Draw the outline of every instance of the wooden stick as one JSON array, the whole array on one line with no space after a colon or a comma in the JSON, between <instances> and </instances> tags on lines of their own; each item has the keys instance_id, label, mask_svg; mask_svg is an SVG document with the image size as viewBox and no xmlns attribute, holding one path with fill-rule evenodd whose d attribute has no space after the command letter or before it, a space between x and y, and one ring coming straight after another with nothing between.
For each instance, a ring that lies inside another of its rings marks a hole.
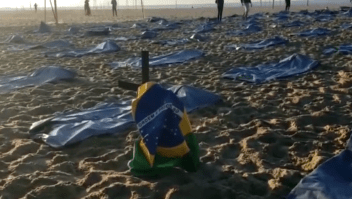
<instances>
[{"instance_id":1,"label":"wooden stick","mask_svg":"<svg viewBox=\"0 0 352 199\"><path fill-rule=\"evenodd\" d=\"M273 0L272 8L274 9L274 1L276 0Z\"/></svg>"},{"instance_id":2,"label":"wooden stick","mask_svg":"<svg viewBox=\"0 0 352 199\"><path fill-rule=\"evenodd\" d=\"M57 19L53 8L51 0L49 0L49 1L51 5L52 11L56 22L57 24Z\"/></svg>"},{"instance_id":3,"label":"wooden stick","mask_svg":"<svg viewBox=\"0 0 352 199\"><path fill-rule=\"evenodd\" d=\"M144 9L143 0L141 0L141 4L142 8L143 18L145 18Z\"/></svg>"},{"instance_id":4,"label":"wooden stick","mask_svg":"<svg viewBox=\"0 0 352 199\"><path fill-rule=\"evenodd\" d=\"M58 25L58 15L57 8L57 4L56 0L54 0L55 12L56 18L56 22Z\"/></svg>"},{"instance_id":5,"label":"wooden stick","mask_svg":"<svg viewBox=\"0 0 352 199\"><path fill-rule=\"evenodd\" d=\"M143 84L149 81L149 51L142 51L142 84Z\"/></svg>"},{"instance_id":6,"label":"wooden stick","mask_svg":"<svg viewBox=\"0 0 352 199\"><path fill-rule=\"evenodd\" d=\"M45 20L44 20L46 23L46 0L44 0L44 16Z\"/></svg>"}]
</instances>

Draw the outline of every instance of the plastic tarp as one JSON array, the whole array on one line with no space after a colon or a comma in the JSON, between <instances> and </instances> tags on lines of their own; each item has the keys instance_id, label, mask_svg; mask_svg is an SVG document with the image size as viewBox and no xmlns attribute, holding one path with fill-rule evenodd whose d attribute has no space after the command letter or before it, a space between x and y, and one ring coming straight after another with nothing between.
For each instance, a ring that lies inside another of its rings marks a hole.
<instances>
[{"instance_id":1,"label":"plastic tarp","mask_svg":"<svg viewBox=\"0 0 352 199\"><path fill-rule=\"evenodd\" d=\"M86 49L69 50L65 50L57 52L51 52L45 53L46 56L51 57L79 57L88 55L99 54L116 52L120 50L120 47L114 42L109 40L102 43L101 43L94 47Z\"/></svg>"},{"instance_id":2,"label":"plastic tarp","mask_svg":"<svg viewBox=\"0 0 352 199\"><path fill-rule=\"evenodd\" d=\"M173 30L181 27L176 23L164 24L161 23L159 26L151 29L149 30L154 31L158 31L169 30Z\"/></svg>"},{"instance_id":3,"label":"plastic tarp","mask_svg":"<svg viewBox=\"0 0 352 199\"><path fill-rule=\"evenodd\" d=\"M154 31L144 31L143 33L142 31L141 38L142 39L151 39L157 37L157 33Z\"/></svg>"},{"instance_id":4,"label":"plastic tarp","mask_svg":"<svg viewBox=\"0 0 352 199\"><path fill-rule=\"evenodd\" d=\"M70 34L78 34L81 30L82 29L76 26L73 26L71 27L66 31Z\"/></svg>"},{"instance_id":5,"label":"plastic tarp","mask_svg":"<svg viewBox=\"0 0 352 199\"><path fill-rule=\"evenodd\" d=\"M92 108L79 112L75 112L63 113L53 117L33 123L29 132L33 140L34 139L40 139L52 147L59 148L79 142L93 136L97 136L105 134L115 134L120 133L135 125L131 112L131 101L123 101L118 103L105 103L99 104ZM189 86L167 86L165 87L174 92L180 100L184 103L186 111L190 112L200 108L204 108L220 101L221 99L219 96L207 91Z\"/></svg>"},{"instance_id":6,"label":"plastic tarp","mask_svg":"<svg viewBox=\"0 0 352 199\"><path fill-rule=\"evenodd\" d=\"M226 34L239 36L248 35L254 33L256 33L262 31L262 28L259 26L255 24L250 24L247 26L242 30L235 31L229 32Z\"/></svg>"},{"instance_id":7,"label":"plastic tarp","mask_svg":"<svg viewBox=\"0 0 352 199\"><path fill-rule=\"evenodd\" d=\"M352 10L350 9L342 14L345 16L352 17Z\"/></svg>"},{"instance_id":8,"label":"plastic tarp","mask_svg":"<svg viewBox=\"0 0 352 199\"><path fill-rule=\"evenodd\" d=\"M341 28L344 29L352 29L352 24L349 24L345 23L341 25Z\"/></svg>"},{"instance_id":9,"label":"plastic tarp","mask_svg":"<svg viewBox=\"0 0 352 199\"><path fill-rule=\"evenodd\" d=\"M252 17L248 19L241 24L245 26L245 27L251 25L252 24L253 25L257 25L258 27L260 23L256 20L258 19L254 17Z\"/></svg>"},{"instance_id":10,"label":"plastic tarp","mask_svg":"<svg viewBox=\"0 0 352 199\"><path fill-rule=\"evenodd\" d=\"M352 195L352 142L351 137L347 143L347 148L337 155L331 158L317 167L315 170L301 180L298 184L290 193L287 197L287 199L350 199Z\"/></svg>"},{"instance_id":11,"label":"plastic tarp","mask_svg":"<svg viewBox=\"0 0 352 199\"><path fill-rule=\"evenodd\" d=\"M331 34L331 30L323 28L315 28L317 29L308 30L298 33L295 34L302 37L314 37L323 36Z\"/></svg>"},{"instance_id":12,"label":"plastic tarp","mask_svg":"<svg viewBox=\"0 0 352 199\"><path fill-rule=\"evenodd\" d=\"M113 40L118 41L123 41L136 40L139 38L137 37L125 37L121 36L123 37L117 37Z\"/></svg>"},{"instance_id":13,"label":"plastic tarp","mask_svg":"<svg viewBox=\"0 0 352 199\"><path fill-rule=\"evenodd\" d=\"M50 49L61 48L68 48L73 46L74 45L69 42L64 40L54 40L56 41L49 42L42 44L22 44L13 46L8 49L11 50L17 51L21 50L26 50L37 49L46 48Z\"/></svg>"},{"instance_id":14,"label":"plastic tarp","mask_svg":"<svg viewBox=\"0 0 352 199\"><path fill-rule=\"evenodd\" d=\"M202 42L207 40L207 37L204 36L198 33L193 34L190 38L192 40L201 41Z\"/></svg>"},{"instance_id":15,"label":"plastic tarp","mask_svg":"<svg viewBox=\"0 0 352 199\"><path fill-rule=\"evenodd\" d=\"M108 36L110 33L110 28L106 28L106 27L104 28L96 28L89 30L85 32L84 36Z\"/></svg>"},{"instance_id":16,"label":"plastic tarp","mask_svg":"<svg viewBox=\"0 0 352 199\"><path fill-rule=\"evenodd\" d=\"M293 21L288 23L286 23L281 26L286 27L288 28L289 27L299 27L305 25L305 23L298 20Z\"/></svg>"},{"instance_id":17,"label":"plastic tarp","mask_svg":"<svg viewBox=\"0 0 352 199\"><path fill-rule=\"evenodd\" d=\"M156 22L165 21L167 22L167 20L159 17L151 17L147 19L147 21L152 23Z\"/></svg>"},{"instance_id":18,"label":"plastic tarp","mask_svg":"<svg viewBox=\"0 0 352 199\"><path fill-rule=\"evenodd\" d=\"M213 28L213 23L208 22L208 23L203 24L198 27L194 30L192 31L195 33L204 33L209 32L215 30L214 26Z\"/></svg>"},{"instance_id":19,"label":"plastic tarp","mask_svg":"<svg viewBox=\"0 0 352 199\"><path fill-rule=\"evenodd\" d=\"M281 12L280 12L276 14L275 13L273 14L274 16L273 20L278 22L287 21L289 18L290 17L288 12L283 11Z\"/></svg>"},{"instance_id":20,"label":"plastic tarp","mask_svg":"<svg viewBox=\"0 0 352 199\"><path fill-rule=\"evenodd\" d=\"M10 36L4 41L0 43L1 44L23 44L27 43L21 36L17 35L12 35Z\"/></svg>"},{"instance_id":21,"label":"plastic tarp","mask_svg":"<svg viewBox=\"0 0 352 199\"><path fill-rule=\"evenodd\" d=\"M46 23L42 22L41 22L38 30L34 31L36 33L50 33L51 31L50 25L49 27Z\"/></svg>"},{"instance_id":22,"label":"plastic tarp","mask_svg":"<svg viewBox=\"0 0 352 199\"><path fill-rule=\"evenodd\" d=\"M39 68L29 75L13 76L9 76L1 77L0 80L0 93L7 93L12 91L16 89L33 86L38 86L42 85L46 83L58 83L59 81L70 80L76 77L76 72L59 67L53 66L49 66L47 67Z\"/></svg>"},{"instance_id":23,"label":"plastic tarp","mask_svg":"<svg viewBox=\"0 0 352 199\"><path fill-rule=\"evenodd\" d=\"M315 20L321 22L325 22L329 21L334 20L335 16L334 18L334 15L328 14L321 14L317 16L316 16Z\"/></svg>"},{"instance_id":24,"label":"plastic tarp","mask_svg":"<svg viewBox=\"0 0 352 199\"><path fill-rule=\"evenodd\" d=\"M339 53L345 55L352 54L352 45L348 44L350 45L344 44L346 45L342 45L338 48L333 47L329 47L323 51L323 54L328 55L335 53Z\"/></svg>"},{"instance_id":25,"label":"plastic tarp","mask_svg":"<svg viewBox=\"0 0 352 199\"><path fill-rule=\"evenodd\" d=\"M132 25L131 28L135 29L136 28L142 29L146 28L145 25L143 25L139 23L136 23Z\"/></svg>"},{"instance_id":26,"label":"plastic tarp","mask_svg":"<svg viewBox=\"0 0 352 199\"><path fill-rule=\"evenodd\" d=\"M277 36L276 37L264 40L257 41L249 44L243 44L237 45L235 44L226 46L225 48L229 50L238 50L242 49L249 50L255 50L262 49L273 46L280 45L288 43L288 40L284 38Z\"/></svg>"},{"instance_id":27,"label":"plastic tarp","mask_svg":"<svg viewBox=\"0 0 352 199\"><path fill-rule=\"evenodd\" d=\"M291 56L284 59L277 63L269 64L262 64L255 67L247 68L249 67L241 67L232 69L222 75L223 78L235 79L238 80L245 81L253 83L263 83L269 81L278 79L282 79L301 74L309 71L313 69L319 65L319 62L311 59L304 55L296 54L291 55Z\"/></svg>"},{"instance_id":28,"label":"plastic tarp","mask_svg":"<svg viewBox=\"0 0 352 199\"><path fill-rule=\"evenodd\" d=\"M189 42L189 40L187 39L178 39L176 40L164 40L154 41L150 43L155 44L166 45L170 46L183 45Z\"/></svg>"},{"instance_id":29,"label":"plastic tarp","mask_svg":"<svg viewBox=\"0 0 352 199\"><path fill-rule=\"evenodd\" d=\"M172 64L182 63L187 61L201 57L204 53L202 51L196 50L183 50L181 51L175 52L157 56L149 58L149 66L153 67L160 66L169 66ZM114 69L118 68L125 67L129 66L135 68L141 68L142 66L142 59L138 57L134 57L136 58L130 58L125 61L121 62L114 62L111 64Z\"/></svg>"}]
</instances>

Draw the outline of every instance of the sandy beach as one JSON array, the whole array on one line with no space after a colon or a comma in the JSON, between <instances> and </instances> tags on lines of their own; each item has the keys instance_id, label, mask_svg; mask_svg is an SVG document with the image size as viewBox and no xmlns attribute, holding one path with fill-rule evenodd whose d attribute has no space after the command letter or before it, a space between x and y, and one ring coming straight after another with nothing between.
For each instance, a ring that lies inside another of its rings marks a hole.
<instances>
[{"instance_id":1,"label":"sandy beach","mask_svg":"<svg viewBox=\"0 0 352 199\"><path fill-rule=\"evenodd\" d=\"M205 34L211 39L206 42L192 42L178 46L165 46L151 43L147 40L135 40L124 42L115 42L123 49L117 53L86 56L79 58L51 58L42 56L40 49L13 52L6 50L6 45L0 45L0 75L27 74L42 66L57 65L76 70L79 76L75 81L24 88L0 95L0 199L64 199L148 199L283 199L301 179L323 162L343 150L351 129L352 55L323 56L321 52L324 46L351 43L352 31L342 30L336 35L310 39L289 35L310 28L322 27L335 30L342 22L351 22L350 18L336 18L329 22L314 22L299 28L272 28L269 20L265 19L263 23L264 30L260 33L241 37L226 35L226 31L239 29L240 17L235 17L216 26L216 30ZM205 51L205 57L172 67L151 68L150 80L163 83L192 85L214 92L222 97L223 103L199 110L189 115L194 132L199 142L202 165L196 174L177 170L171 175L154 179L133 177L126 163L132 158L133 144L139 135L136 129L114 135L94 137L64 149L54 149L44 143L30 139L28 131L33 122L50 117L57 112L90 108L101 102L117 99L133 99L137 93L119 88L117 84L118 80L141 82L141 71L128 68L112 69L109 64L114 61L122 61L135 55L139 56L141 50L148 50L153 56L184 49L197 49ZM68 37L63 34L71 25L88 26L106 23L115 23L124 27L131 27L136 21L146 23L140 10L118 10L118 17L112 18L110 10L92 10L92 17L83 16L83 10L59 10L59 25L55 26L51 10L47 11L47 22L54 30L52 34L39 35L28 33L38 28L45 15L41 10L36 14L32 11L0 12L0 42L12 34L21 34L25 40L37 43L66 38L79 48L101 43L108 37ZM283 80L256 85L221 78L222 74L234 66L254 66L265 62L278 61L294 53L306 54L322 64L311 72ZM200 23L216 16L216 8L145 10L146 17L157 16L172 21L192 20ZM223 48L229 44L239 44L271 37L277 35L289 38L291 44L257 51L227 51ZM159 32L156 40L186 38L185 30L193 29L192 25L185 25L179 29ZM134 36L140 34L140 29L123 28L113 30L108 38L123 36ZM224 8L224 17L242 14L242 8ZM253 8L249 14L257 12L280 12L283 8ZM327 6L291 7L292 11L321 9ZM329 9L338 9L340 5L329 5Z\"/></svg>"}]
</instances>

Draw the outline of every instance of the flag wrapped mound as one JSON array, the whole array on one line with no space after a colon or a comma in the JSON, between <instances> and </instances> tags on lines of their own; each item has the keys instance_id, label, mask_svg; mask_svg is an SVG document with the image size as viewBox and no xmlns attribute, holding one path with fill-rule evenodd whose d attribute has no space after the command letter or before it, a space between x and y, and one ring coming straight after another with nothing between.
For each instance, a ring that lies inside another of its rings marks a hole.
<instances>
[{"instance_id":1,"label":"flag wrapped mound","mask_svg":"<svg viewBox=\"0 0 352 199\"><path fill-rule=\"evenodd\" d=\"M165 173L174 167L180 167L190 172L196 171L199 164L199 151L198 144L193 133L191 131L191 125L186 111L183 104L172 91L166 90L159 85L152 82L148 82L139 87L137 97L132 103L132 114L139 130L141 137L135 144L133 158L128 164L131 170L134 175L139 175L151 176Z\"/></svg>"}]
</instances>

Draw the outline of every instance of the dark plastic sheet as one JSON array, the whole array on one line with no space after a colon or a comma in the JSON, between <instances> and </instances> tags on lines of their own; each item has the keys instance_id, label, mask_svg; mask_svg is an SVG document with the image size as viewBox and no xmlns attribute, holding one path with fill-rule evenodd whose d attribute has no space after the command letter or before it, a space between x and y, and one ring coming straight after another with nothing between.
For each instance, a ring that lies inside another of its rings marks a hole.
<instances>
[{"instance_id":1,"label":"dark plastic sheet","mask_svg":"<svg viewBox=\"0 0 352 199\"><path fill-rule=\"evenodd\" d=\"M207 37L204 36L198 33L193 34L190 38L192 40L194 40L202 42L207 40Z\"/></svg>"},{"instance_id":2,"label":"dark plastic sheet","mask_svg":"<svg viewBox=\"0 0 352 199\"><path fill-rule=\"evenodd\" d=\"M250 67L241 67L232 69L222 75L223 78L233 79L255 83L262 83L267 82L273 80L286 78L301 74L309 71L313 69L319 65L318 61L313 60L306 56L298 54L294 54L289 57L284 59L277 63L269 64L264 64L249 68Z\"/></svg>"},{"instance_id":3,"label":"dark plastic sheet","mask_svg":"<svg viewBox=\"0 0 352 199\"><path fill-rule=\"evenodd\" d=\"M259 26L255 24L249 24L247 27L242 30L235 31L229 32L226 34L240 36L247 35L255 33L262 31L262 28Z\"/></svg>"},{"instance_id":4,"label":"dark plastic sheet","mask_svg":"<svg viewBox=\"0 0 352 199\"><path fill-rule=\"evenodd\" d=\"M330 14L321 14L317 16L316 16L315 20L317 21L324 22L330 21L335 19L335 16Z\"/></svg>"},{"instance_id":5,"label":"dark plastic sheet","mask_svg":"<svg viewBox=\"0 0 352 199\"><path fill-rule=\"evenodd\" d=\"M28 43L20 36L18 35L12 35L10 36L4 41L0 43L1 44L24 44Z\"/></svg>"},{"instance_id":6,"label":"dark plastic sheet","mask_svg":"<svg viewBox=\"0 0 352 199\"><path fill-rule=\"evenodd\" d=\"M118 41L124 41L137 40L138 38L139 37L135 37L131 36L132 37L118 37L113 40Z\"/></svg>"},{"instance_id":7,"label":"dark plastic sheet","mask_svg":"<svg viewBox=\"0 0 352 199\"><path fill-rule=\"evenodd\" d=\"M157 22L163 21L167 22L167 20L159 17L151 17L147 19L147 21L152 23Z\"/></svg>"},{"instance_id":8,"label":"dark plastic sheet","mask_svg":"<svg viewBox=\"0 0 352 199\"><path fill-rule=\"evenodd\" d=\"M314 37L330 35L331 34L331 30L323 28L315 28L317 29L308 30L298 33L295 34L302 37Z\"/></svg>"},{"instance_id":9,"label":"dark plastic sheet","mask_svg":"<svg viewBox=\"0 0 352 199\"><path fill-rule=\"evenodd\" d=\"M170 53L149 58L149 66L153 67L160 66L169 66L173 64L181 63L194 59L198 58L202 56L203 56L203 52L198 50L183 50L178 52ZM141 68L142 66L142 62L141 58L137 57L133 58L130 58L125 61L121 62L114 62L111 64L113 68L127 67L128 66L136 68Z\"/></svg>"},{"instance_id":10,"label":"dark plastic sheet","mask_svg":"<svg viewBox=\"0 0 352 199\"><path fill-rule=\"evenodd\" d=\"M225 48L229 50L238 50L242 49L249 50L255 50L262 49L273 46L280 45L288 43L288 40L284 38L276 36L276 37L264 40L257 41L249 44L243 44L237 45L235 44L226 46Z\"/></svg>"},{"instance_id":11,"label":"dark plastic sheet","mask_svg":"<svg viewBox=\"0 0 352 199\"><path fill-rule=\"evenodd\" d=\"M346 45L342 45L338 48L333 47L329 47L323 51L323 54L329 55L335 53L339 53L345 55L352 54L352 45L348 44L344 44Z\"/></svg>"},{"instance_id":12,"label":"dark plastic sheet","mask_svg":"<svg viewBox=\"0 0 352 199\"><path fill-rule=\"evenodd\" d=\"M70 34L78 34L81 30L82 29L76 26L73 26L71 27L66 31Z\"/></svg>"},{"instance_id":13,"label":"dark plastic sheet","mask_svg":"<svg viewBox=\"0 0 352 199\"><path fill-rule=\"evenodd\" d=\"M286 27L288 28L289 27L299 27L305 25L305 23L298 20L293 21L288 23L286 23L281 26Z\"/></svg>"},{"instance_id":14,"label":"dark plastic sheet","mask_svg":"<svg viewBox=\"0 0 352 199\"><path fill-rule=\"evenodd\" d=\"M38 86L42 85L46 83L57 83L60 81L73 79L76 75L76 72L59 67L54 66L50 66L48 67L44 67L36 70L32 73L30 75L14 76L9 76L1 77L0 80L0 93L7 93L12 91L16 89L33 86Z\"/></svg>"},{"instance_id":15,"label":"dark plastic sheet","mask_svg":"<svg viewBox=\"0 0 352 199\"><path fill-rule=\"evenodd\" d=\"M129 128L135 126L135 123L131 114L131 101L124 101L117 103L103 103L89 109L79 112L64 113L57 116L33 123L29 132L32 139L40 139L52 147L57 148L61 148L84 140L93 136L122 133ZM188 113L198 109L215 104L221 100L219 96L204 90L189 86L166 86L169 90L173 91L184 104Z\"/></svg>"},{"instance_id":16,"label":"dark plastic sheet","mask_svg":"<svg viewBox=\"0 0 352 199\"><path fill-rule=\"evenodd\" d=\"M110 33L110 28L95 28L90 30L89 30L85 32L84 36L108 36Z\"/></svg>"},{"instance_id":17,"label":"dark plastic sheet","mask_svg":"<svg viewBox=\"0 0 352 199\"><path fill-rule=\"evenodd\" d=\"M134 28L145 29L146 27L146 26L139 23L136 23L132 25L131 28L136 29Z\"/></svg>"},{"instance_id":18,"label":"dark plastic sheet","mask_svg":"<svg viewBox=\"0 0 352 199\"><path fill-rule=\"evenodd\" d=\"M166 45L170 46L183 45L189 42L189 40L187 39L178 39L176 40L164 40L154 41L150 43L155 44Z\"/></svg>"},{"instance_id":19,"label":"dark plastic sheet","mask_svg":"<svg viewBox=\"0 0 352 199\"><path fill-rule=\"evenodd\" d=\"M54 40L56 41L49 42L42 44L22 44L9 47L9 50L20 51L18 50L23 50L40 49L44 48L53 49L57 48L61 49L65 48L69 48L73 46L70 42L63 40Z\"/></svg>"},{"instance_id":20,"label":"dark plastic sheet","mask_svg":"<svg viewBox=\"0 0 352 199\"><path fill-rule=\"evenodd\" d=\"M42 22L41 22L38 30L35 31L35 33L50 33L51 31L50 25L49 27L46 23Z\"/></svg>"},{"instance_id":21,"label":"dark plastic sheet","mask_svg":"<svg viewBox=\"0 0 352 199\"><path fill-rule=\"evenodd\" d=\"M352 195L352 144L351 137L347 143L347 148L337 155L331 158L317 167L316 169L307 176L303 178L287 197L287 199L350 199Z\"/></svg>"},{"instance_id":22,"label":"dark plastic sheet","mask_svg":"<svg viewBox=\"0 0 352 199\"><path fill-rule=\"evenodd\" d=\"M201 25L192 32L196 33L204 33L209 32L215 30L214 25L214 24L209 22Z\"/></svg>"},{"instance_id":23,"label":"dark plastic sheet","mask_svg":"<svg viewBox=\"0 0 352 199\"><path fill-rule=\"evenodd\" d=\"M88 55L99 54L116 52L120 50L120 47L114 42L109 40L102 43L101 43L94 47L86 49L68 50L61 51L57 52L51 52L45 53L46 56L51 57L79 57Z\"/></svg>"},{"instance_id":24,"label":"dark plastic sheet","mask_svg":"<svg viewBox=\"0 0 352 199\"><path fill-rule=\"evenodd\" d=\"M343 29L352 29L352 24L345 24L347 23L341 25L342 30Z\"/></svg>"},{"instance_id":25,"label":"dark plastic sheet","mask_svg":"<svg viewBox=\"0 0 352 199\"><path fill-rule=\"evenodd\" d=\"M154 31L144 31L143 33L142 31L141 38L142 39L152 39L156 37L157 37L157 33Z\"/></svg>"}]
</instances>

